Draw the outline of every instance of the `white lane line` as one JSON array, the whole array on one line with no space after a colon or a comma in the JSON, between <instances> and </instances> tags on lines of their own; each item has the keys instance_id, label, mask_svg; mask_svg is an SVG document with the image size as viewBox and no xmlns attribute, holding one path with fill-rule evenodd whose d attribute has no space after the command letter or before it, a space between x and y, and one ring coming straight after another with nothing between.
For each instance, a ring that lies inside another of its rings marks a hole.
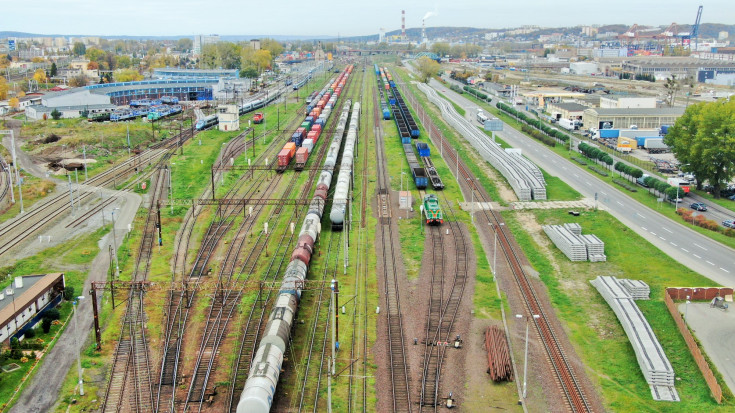
<instances>
[{"instance_id":1,"label":"white lane line","mask_svg":"<svg viewBox=\"0 0 735 413\"><path fill-rule=\"evenodd\" d=\"M607 194L605 192L601 191L600 192L601 194L607 196Z\"/></svg>"},{"instance_id":2,"label":"white lane line","mask_svg":"<svg viewBox=\"0 0 735 413\"><path fill-rule=\"evenodd\" d=\"M621 202L617 201L616 202L617 204L621 206L624 206Z\"/></svg>"},{"instance_id":3,"label":"white lane line","mask_svg":"<svg viewBox=\"0 0 735 413\"><path fill-rule=\"evenodd\" d=\"M546 154L542 154L542 155L544 158L548 158L548 157Z\"/></svg>"},{"instance_id":4,"label":"white lane line","mask_svg":"<svg viewBox=\"0 0 735 413\"><path fill-rule=\"evenodd\" d=\"M657 234L651 231L651 234L655 236L657 236Z\"/></svg>"},{"instance_id":5,"label":"white lane line","mask_svg":"<svg viewBox=\"0 0 735 413\"><path fill-rule=\"evenodd\" d=\"M719 267L719 269L727 273L729 273L729 271L721 267Z\"/></svg>"},{"instance_id":6,"label":"white lane line","mask_svg":"<svg viewBox=\"0 0 735 413\"><path fill-rule=\"evenodd\" d=\"M666 239L660 236L659 237L660 239L666 241Z\"/></svg>"},{"instance_id":7,"label":"white lane line","mask_svg":"<svg viewBox=\"0 0 735 413\"><path fill-rule=\"evenodd\" d=\"M646 219L646 217L638 213L636 213L636 215L643 219Z\"/></svg>"},{"instance_id":8,"label":"white lane line","mask_svg":"<svg viewBox=\"0 0 735 413\"><path fill-rule=\"evenodd\" d=\"M670 242L670 244L676 247L678 247L678 245L672 242Z\"/></svg>"},{"instance_id":9,"label":"white lane line","mask_svg":"<svg viewBox=\"0 0 735 413\"><path fill-rule=\"evenodd\" d=\"M564 166L562 166L563 171L564 170L566 170L568 169Z\"/></svg>"},{"instance_id":10,"label":"white lane line","mask_svg":"<svg viewBox=\"0 0 735 413\"><path fill-rule=\"evenodd\" d=\"M714 266L715 264L709 261L707 261L705 262L711 265Z\"/></svg>"},{"instance_id":11,"label":"white lane line","mask_svg":"<svg viewBox=\"0 0 735 413\"><path fill-rule=\"evenodd\" d=\"M682 248L680 249L687 253L691 252L690 251L684 248Z\"/></svg>"},{"instance_id":12,"label":"white lane line","mask_svg":"<svg viewBox=\"0 0 735 413\"><path fill-rule=\"evenodd\" d=\"M640 227L645 231L648 231L648 229L644 227Z\"/></svg>"},{"instance_id":13,"label":"white lane line","mask_svg":"<svg viewBox=\"0 0 735 413\"><path fill-rule=\"evenodd\" d=\"M577 178L579 178L579 175L575 173L572 175Z\"/></svg>"},{"instance_id":14,"label":"white lane line","mask_svg":"<svg viewBox=\"0 0 735 413\"><path fill-rule=\"evenodd\" d=\"M695 243L694 244L695 246L704 250L707 251L707 248L701 246Z\"/></svg>"},{"instance_id":15,"label":"white lane line","mask_svg":"<svg viewBox=\"0 0 735 413\"><path fill-rule=\"evenodd\" d=\"M585 182L588 186L592 186L592 184L590 182L586 181Z\"/></svg>"},{"instance_id":16,"label":"white lane line","mask_svg":"<svg viewBox=\"0 0 735 413\"><path fill-rule=\"evenodd\" d=\"M703 258L701 257L696 254L694 254L692 255L699 259Z\"/></svg>"},{"instance_id":17,"label":"white lane line","mask_svg":"<svg viewBox=\"0 0 735 413\"><path fill-rule=\"evenodd\" d=\"M668 232L673 234L674 233L670 230L664 227L661 228Z\"/></svg>"},{"instance_id":18,"label":"white lane line","mask_svg":"<svg viewBox=\"0 0 735 413\"><path fill-rule=\"evenodd\" d=\"M556 160L552 160L552 163L556 164L558 162Z\"/></svg>"}]
</instances>

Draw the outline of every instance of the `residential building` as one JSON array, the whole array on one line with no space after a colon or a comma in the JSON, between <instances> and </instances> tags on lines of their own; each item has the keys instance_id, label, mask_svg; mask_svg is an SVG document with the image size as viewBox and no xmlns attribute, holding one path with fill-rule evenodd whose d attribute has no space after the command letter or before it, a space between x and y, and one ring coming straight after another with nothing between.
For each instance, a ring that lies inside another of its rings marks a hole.
<instances>
[{"instance_id":1,"label":"residential building","mask_svg":"<svg viewBox=\"0 0 735 413\"><path fill-rule=\"evenodd\" d=\"M16 276L13 281L0 291L0 344L9 343L9 339L13 337L22 338L23 333L41 319L43 310L55 306L61 301L65 287L64 273L52 273L43 275Z\"/></svg>"}]
</instances>

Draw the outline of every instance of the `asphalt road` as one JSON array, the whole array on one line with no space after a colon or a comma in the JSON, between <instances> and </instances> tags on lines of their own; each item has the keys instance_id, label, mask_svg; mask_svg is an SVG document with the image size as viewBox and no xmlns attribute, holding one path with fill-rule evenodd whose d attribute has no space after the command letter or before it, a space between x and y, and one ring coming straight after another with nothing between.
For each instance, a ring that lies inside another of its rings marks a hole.
<instances>
[{"instance_id":1,"label":"asphalt road","mask_svg":"<svg viewBox=\"0 0 735 413\"><path fill-rule=\"evenodd\" d=\"M731 391L735 390L735 356L732 350L732 344L735 339L735 314L732 307L726 311L714 308L710 308L710 304L706 302L693 302L689 304L680 304L678 308L680 312L685 314L687 323L702 344L708 357L713 361Z\"/></svg>"},{"instance_id":2,"label":"asphalt road","mask_svg":"<svg viewBox=\"0 0 735 413\"><path fill-rule=\"evenodd\" d=\"M601 206L622 222L675 260L721 285L733 285L735 281L735 250L723 245L680 224L641 204L616 188L599 179L577 165L555 153L542 144L505 125L504 131L498 132L498 136L514 147L522 149L524 155L548 173L559 177L584 196L593 198L597 195ZM477 105L432 79L430 85L451 99L466 110L468 119L474 120L477 109ZM673 205L664 203L661 208L673 208Z\"/></svg>"}]
</instances>

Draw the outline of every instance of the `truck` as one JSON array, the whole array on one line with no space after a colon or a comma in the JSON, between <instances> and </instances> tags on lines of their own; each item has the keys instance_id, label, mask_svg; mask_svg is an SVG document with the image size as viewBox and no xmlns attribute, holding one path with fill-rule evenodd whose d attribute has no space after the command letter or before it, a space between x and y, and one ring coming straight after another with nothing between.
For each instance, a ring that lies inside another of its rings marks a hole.
<instances>
[{"instance_id":1,"label":"truck","mask_svg":"<svg viewBox=\"0 0 735 413\"><path fill-rule=\"evenodd\" d=\"M667 178L667 183L673 187L680 187L684 194L691 192L690 191L690 182L687 180L681 178L675 177L671 177Z\"/></svg>"},{"instance_id":2,"label":"truck","mask_svg":"<svg viewBox=\"0 0 735 413\"><path fill-rule=\"evenodd\" d=\"M619 152L623 153L627 153L631 152L636 145L636 140L625 137L619 137L617 140L617 144L615 149Z\"/></svg>"},{"instance_id":3,"label":"truck","mask_svg":"<svg viewBox=\"0 0 735 413\"><path fill-rule=\"evenodd\" d=\"M663 138L648 138L644 144L644 148L650 153L663 153L668 152L670 148L663 142Z\"/></svg>"},{"instance_id":4,"label":"truck","mask_svg":"<svg viewBox=\"0 0 735 413\"><path fill-rule=\"evenodd\" d=\"M641 137L660 137L659 129L619 129L619 136L624 137L632 138Z\"/></svg>"},{"instance_id":5,"label":"truck","mask_svg":"<svg viewBox=\"0 0 735 413\"><path fill-rule=\"evenodd\" d=\"M575 129L575 122L571 120L567 119L559 119L558 122L559 126L563 128L571 131Z\"/></svg>"}]
</instances>

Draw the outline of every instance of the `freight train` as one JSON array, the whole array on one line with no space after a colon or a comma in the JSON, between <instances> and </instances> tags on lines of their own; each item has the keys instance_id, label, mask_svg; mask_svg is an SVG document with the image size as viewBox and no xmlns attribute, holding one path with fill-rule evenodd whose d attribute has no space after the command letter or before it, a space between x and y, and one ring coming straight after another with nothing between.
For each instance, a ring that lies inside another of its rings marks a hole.
<instances>
[{"instance_id":1,"label":"freight train","mask_svg":"<svg viewBox=\"0 0 735 413\"><path fill-rule=\"evenodd\" d=\"M353 107L351 118L345 143L335 189L330 217L332 225L332 230L342 230L346 221L347 205L352 176L354 153L359 125L360 103L356 103Z\"/></svg>"},{"instance_id":2,"label":"freight train","mask_svg":"<svg viewBox=\"0 0 735 413\"><path fill-rule=\"evenodd\" d=\"M321 134L331 112L343 90L354 66L350 65L333 81L328 84L319 92L315 92L311 95L312 99L306 108L307 115L304 120L291 136L290 143L294 143L296 147L306 147L306 151L299 149L295 150L289 157L287 152L279 153L276 171L281 172L285 171L292 159L296 157L295 170L302 170L307 162L308 158Z\"/></svg>"},{"instance_id":3,"label":"freight train","mask_svg":"<svg viewBox=\"0 0 735 413\"><path fill-rule=\"evenodd\" d=\"M272 405L281 370L283 360L290 338L294 318L300 301L303 285L315 244L321 231L321 221L337 158L342 142L351 104L350 99L344 104L338 125L333 135L326 160L300 231L296 247L293 251L282 281L281 288L252 362L250 371L239 400L236 412L241 413L268 413Z\"/></svg>"}]
</instances>

